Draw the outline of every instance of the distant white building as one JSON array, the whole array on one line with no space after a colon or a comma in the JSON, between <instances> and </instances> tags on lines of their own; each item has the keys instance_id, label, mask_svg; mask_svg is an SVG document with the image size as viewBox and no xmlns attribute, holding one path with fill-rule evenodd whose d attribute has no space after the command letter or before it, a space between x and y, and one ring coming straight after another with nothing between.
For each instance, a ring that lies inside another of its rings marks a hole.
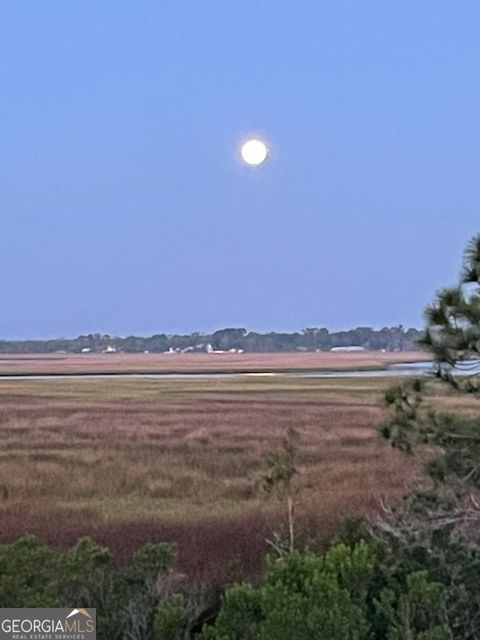
<instances>
[{"instance_id":1,"label":"distant white building","mask_svg":"<svg viewBox=\"0 0 480 640\"><path fill-rule=\"evenodd\" d=\"M81 353L90 353L91 349L92 348L88 348L86 347L81 349Z\"/></svg>"},{"instance_id":2,"label":"distant white building","mask_svg":"<svg viewBox=\"0 0 480 640\"><path fill-rule=\"evenodd\" d=\"M211 344L207 344L205 348L206 353L213 354L222 354L233 353L237 353L241 354L245 351L243 349L231 348L227 350L224 350L214 349Z\"/></svg>"},{"instance_id":3,"label":"distant white building","mask_svg":"<svg viewBox=\"0 0 480 640\"><path fill-rule=\"evenodd\" d=\"M109 345L102 351L102 353L107 354L116 353L117 351L116 347Z\"/></svg>"},{"instance_id":4,"label":"distant white building","mask_svg":"<svg viewBox=\"0 0 480 640\"><path fill-rule=\"evenodd\" d=\"M337 347L334 347L329 350L332 352L358 352L365 351L365 348L361 346L341 346Z\"/></svg>"}]
</instances>

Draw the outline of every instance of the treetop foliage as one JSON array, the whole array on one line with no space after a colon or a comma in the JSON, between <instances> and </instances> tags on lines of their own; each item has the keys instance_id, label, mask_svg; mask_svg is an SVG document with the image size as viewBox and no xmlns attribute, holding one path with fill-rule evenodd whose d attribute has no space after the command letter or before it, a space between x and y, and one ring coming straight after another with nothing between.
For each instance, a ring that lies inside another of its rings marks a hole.
<instances>
[{"instance_id":1,"label":"treetop foliage","mask_svg":"<svg viewBox=\"0 0 480 640\"><path fill-rule=\"evenodd\" d=\"M480 358L480 234L472 238L465 251L462 271L457 286L443 288L437 295L435 299L425 310L426 327L420 342L422 346L432 353L438 367L438 373L451 383L456 384L450 370L456 363Z\"/></svg>"},{"instance_id":2,"label":"treetop foliage","mask_svg":"<svg viewBox=\"0 0 480 640\"><path fill-rule=\"evenodd\" d=\"M480 416L455 413L436 410L434 394L435 388L425 380L414 379L395 385L385 393L385 402L392 412L391 417L382 427L382 434L396 447L410 454L421 444L434 446L439 455L429 458L426 471L434 483L454 487L457 494L464 494L473 488L480 488ZM426 310L426 327L422 343L432 353L436 367L435 378L460 397L464 394L480 395L479 377L480 333L480 234L472 238L465 251L462 272L457 286L441 290Z\"/></svg>"}]
</instances>

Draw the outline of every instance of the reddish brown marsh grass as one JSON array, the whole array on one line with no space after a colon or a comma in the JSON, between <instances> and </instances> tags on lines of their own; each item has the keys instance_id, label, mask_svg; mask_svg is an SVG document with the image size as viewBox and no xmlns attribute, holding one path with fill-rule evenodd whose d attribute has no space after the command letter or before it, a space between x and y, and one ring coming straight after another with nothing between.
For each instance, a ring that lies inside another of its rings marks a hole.
<instances>
[{"instance_id":1,"label":"reddish brown marsh grass","mask_svg":"<svg viewBox=\"0 0 480 640\"><path fill-rule=\"evenodd\" d=\"M389 380L296 378L284 376L270 378L240 377L198 380L99 379L95 380L0 381L0 538L6 541L28 531L61 546L88 532L111 546L122 558L147 539L178 541L181 565L197 574L228 573L228 564L238 558L250 574L265 551L265 538L281 517L278 504L266 503L259 489L265 453L277 447L286 427L294 426L300 435L298 490L299 530L306 536L326 540L347 516L372 513L382 495L392 499L403 494L414 469L411 463L379 439L376 430L382 419L381 394Z\"/></svg>"}]
</instances>

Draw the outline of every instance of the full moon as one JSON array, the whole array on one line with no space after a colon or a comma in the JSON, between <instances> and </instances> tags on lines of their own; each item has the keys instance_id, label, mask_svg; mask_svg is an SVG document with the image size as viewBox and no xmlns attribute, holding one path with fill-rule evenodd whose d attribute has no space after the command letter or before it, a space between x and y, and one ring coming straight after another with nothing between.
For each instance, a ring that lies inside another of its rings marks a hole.
<instances>
[{"instance_id":1,"label":"full moon","mask_svg":"<svg viewBox=\"0 0 480 640\"><path fill-rule=\"evenodd\" d=\"M265 161L268 155L268 149L266 144L261 139L251 138L243 143L241 147L241 155L244 162L250 166L259 166Z\"/></svg>"}]
</instances>

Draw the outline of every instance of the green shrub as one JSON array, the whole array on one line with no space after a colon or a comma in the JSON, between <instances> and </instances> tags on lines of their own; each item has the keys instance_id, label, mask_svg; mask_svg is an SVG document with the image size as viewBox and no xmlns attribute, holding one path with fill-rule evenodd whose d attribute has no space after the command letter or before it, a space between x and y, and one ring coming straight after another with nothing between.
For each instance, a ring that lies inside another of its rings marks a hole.
<instances>
[{"instance_id":1,"label":"green shrub","mask_svg":"<svg viewBox=\"0 0 480 640\"><path fill-rule=\"evenodd\" d=\"M176 558L176 549L174 545L165 543L145 543L133 556L132 563L128 574L131 579L143 581L156 579L159 574L167 570L174 562Z\"/></svg>"},{"instance_id":2,"label":"green shrub","mask_svg":"<svg viewBox=\"0 0 480 640\"><path fill-rule=\"evenodd\" d=\"M369 629L365 607L369 581L373 570L373 559L366 544L359 544L352 549L344 545L338 545L323 556L307 552L295 552L287 556L269 560L263 586L256 588L246 585L235 586L227 592L224 603L215 627L204 632L204 638L210 640L310 640L314 637L336 640L362 640L367 638Z\"/></svg>"},{"instance_id":3,"label":"green shrub","mask_svg":"<svg viewBox=\"0 0 480 640\"><path fill-rule=\"evenodd\" d=\"M446 623L445 601L443 588L440 584L429 581L426 570L410 574L407 578L405 591L399 594L389 589L384 589L377 604L379 614L384 616L386 623L386 640L451 640L452 635Z\"/></svg>"},{"instance_id":4,"label":"green shrub","mask_svg":"<svg viewBox=\"0 0 480 640\"><path fill-rule=\"evenodd\" d=\"M58 559L56 555L36 538L32 536L26 536L13 543L0 545L0 607L54 607L61 606L61 600L55 585L56 577L58 570Z\"/></svg>"},{"instance_id":5,"label":"green shrub","mask_svg":"<svg viewBox=\"0 0 480 640\"><path fill-rule=\"evenodd\" d=\"M237 585L227 591L215 626L204 630L202 640L432 640L451 640L453 636L447 623L445 589L441 584L431 580L426 570L404 574L393 567L388 567L376 558L370 546L363 541L350 546L338 543L323 555L306 552L296 552L290 555L269 560L264 581L261 586Z\"/></svg>"},{"instance_id":6,"label":"green shrub","mask_svg":"<svg viewBox=\"0 0 480 640\"><path fill-rule=\"evenodd\" d=\"M174 545L149 543L140 548L134 556L129 567L121 569L114 567L110 550L88 538L82 538L71 548L62 553L55 553L33 536L27 536L11 544L0 544L0 607L93 607L97 609L97 623L98 637L104 640L147 640L153 637L153 624L156 607L161 597L157 588L157 579L167 571L175 558L175 549Z\"/></svg>"},{"instance_id":7,"label":"green shrub","mask_svg":"<svg viewBox=\"0 0 480 640\"><path fill-rule=\"evenodd\" d=\"M188 606L184 596L180 594L174 594L157 606L153 625L155 638L158 640L183 640L185 637L185 633L190 621Z\"/></svg>"}]
</instances>

